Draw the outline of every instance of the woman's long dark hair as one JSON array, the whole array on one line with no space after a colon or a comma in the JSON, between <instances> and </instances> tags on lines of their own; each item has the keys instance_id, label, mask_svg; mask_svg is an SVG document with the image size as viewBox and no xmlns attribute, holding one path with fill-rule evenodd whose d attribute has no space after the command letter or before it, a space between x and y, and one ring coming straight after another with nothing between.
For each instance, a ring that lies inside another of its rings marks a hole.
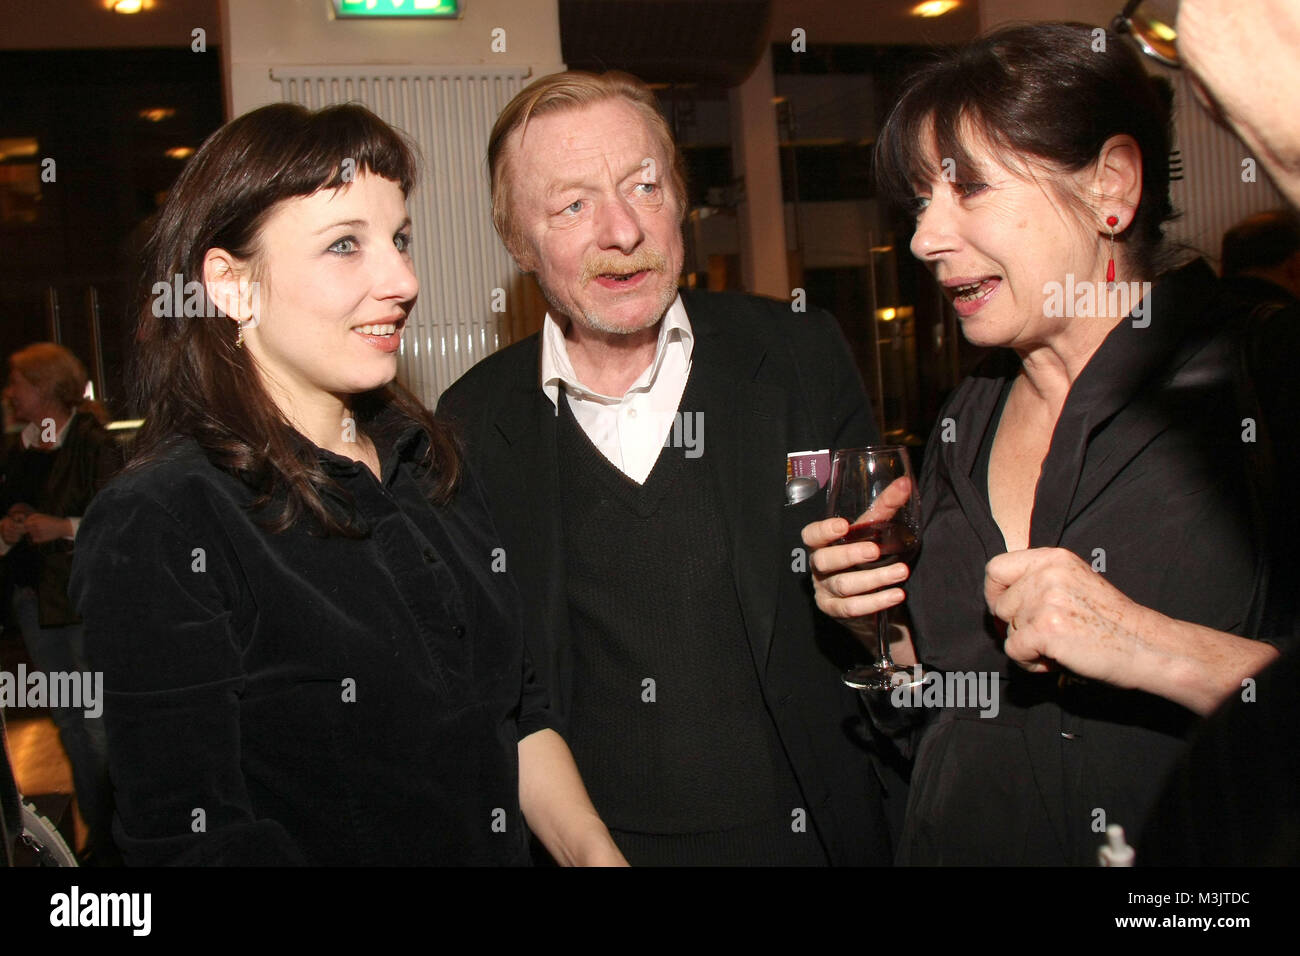
<instances>
[{"instance_id":1,"label":"woman's long dark hair","mask_svg":"<svg viewBox=\"0 0 1300 956\"><path fill-rule=\"evenodd\" d=\"M335 106L313 112L294 104L273 104L241 116L214 133L191 160L171 190L145 249L133 375L135 405L145 418L129 469L160 459L178 438L193 437L214 464L257 488L256 508L265 509L265 526L276 533L287 529L305 515L313 517L324 534L363 534L351 516L325 503L349 498L323 470L311 446L301 441L267 392L248 350L236 347L236 327L203 289L203 260L209 249L222 248L241 260L255 260L259 232L278 202L342 186L364 171L395 181L408 196L416 178L417 158L403 136L359 104ZM430 482L430 499L441 504L451 499L459 480L462 464L455 437L408 389L395 382L355 398L353 413L362 431L383 412L419 426L429 439L422 463ZM178 275L186 306L171 297L170 308L157 309L156 283L175 288Z\"/></svg>"}]
</instances>

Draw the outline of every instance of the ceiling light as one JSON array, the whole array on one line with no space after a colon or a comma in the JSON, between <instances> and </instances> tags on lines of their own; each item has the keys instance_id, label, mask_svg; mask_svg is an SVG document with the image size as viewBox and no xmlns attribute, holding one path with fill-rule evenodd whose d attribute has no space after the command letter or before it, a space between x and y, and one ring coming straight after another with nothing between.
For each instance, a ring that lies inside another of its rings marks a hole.
<instances>
[{"instance_id":1,"label":"ceiling light","mask_svg":"<svg viewBox=\"0 0 1300 956\"><path fill-rule=\"evenodd\" d=\"M914 16L930 18L940 16L959 6L959 0L928 0L918 4L912 8L911 12Z\"/></svg>"}]
</instances>

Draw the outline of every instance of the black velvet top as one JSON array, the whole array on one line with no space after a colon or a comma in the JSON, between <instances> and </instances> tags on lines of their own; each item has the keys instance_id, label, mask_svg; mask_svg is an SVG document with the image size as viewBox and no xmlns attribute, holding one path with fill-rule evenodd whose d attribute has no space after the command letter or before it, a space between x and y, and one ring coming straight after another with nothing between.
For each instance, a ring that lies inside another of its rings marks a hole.
<instances>
[{"instance_id":1,"label":"black velvet top","mask_svg":"<svg viewBox=\"0 0 1300 956\"><path fill-rule=\"evenodd\" d=\"M939 417L953 421L947 442L938 427L927 451L921 489L924 518L922 551L907 589L918 653L928 665L942 671L998 674L1000 706L996 718L971 707L935 711L919 742L900 862L927 864L1095 864L1105 825L1119 822L1132 835L1143 821L1196 718L1190 711L1160 697L1094 682L1031 674L1007 660L1003 636L984 604L985 563L1007 548L989 507L985 469L1007 386L1020 367L1015 354L1002 353L964 381ZM1064 547L1079 555L1132 600L1174 617L1242 635L1282 639L1291 632L1274 612L1273 593L1294 589L1294 581L1270 581L1266 525L1254 481L1262 467L1244 417L1258 419L1238 381L1237 343L1225 326L1216 280L1202 262L1170 275L1154 287L1148 324L1125 319L1111 332L1074 383L1057 423L1036 489L1029 547Z\"/></svg>"},{"instance_id":2,"label":"black velvet top","mask_svg":"<svg viewBox=\"0 0 1300 956\"><path fill-rule=\"evenodd\" d=\"M85 621L87 653L93 667L104 672L109 760L117 801L115 837L130 864L514 864L528 861L527 838L518 803L518 740L550 723L524 653L518 597L477 484L469 473L452 505L431 506L418 464L428 438L413 426L389 444L373 433L382 460L382 482L360 464L318 449L323 465L348 494L369 534L361 539L313 535L304 521L283 535L266 532L249 509L254 489L211 464L197 443L186 439L163 461L120 477L98 497L80 527L71 593Z\"/></svg>"}]
</instances>

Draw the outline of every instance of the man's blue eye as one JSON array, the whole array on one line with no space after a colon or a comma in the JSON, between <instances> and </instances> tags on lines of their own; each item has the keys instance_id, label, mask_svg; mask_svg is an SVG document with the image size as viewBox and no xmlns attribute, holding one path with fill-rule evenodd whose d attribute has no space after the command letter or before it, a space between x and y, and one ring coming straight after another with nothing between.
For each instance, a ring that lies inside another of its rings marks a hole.
<instances>
[{"instance_id":1,"label":"man's blue eye","mask_svg":"<svg viewBox=\"0 0 1300 956\"><path fill-rule=\"evenodd\" d=\"M643 191L643 195L649 196L654 195L658 188L656 183L650 182L638 183L636 188L637 188Z\"/></svg>"},{"instance_id":2,"label":"man's blue eye","mask_svg":"<svg viewBox=\"0 0 1300 956\"><path fill-rule=\"evenodd\" d=\"M404 232L394 235L394 243L400 252L406 252L410 250L412 243L412 235L408 232Z\"/></svg>"},{"instance_id":3,"label":"man's blue eye","mask_svg":"<svg viewBox=\"0 0 1300 956\"><path fill-rule=\"evenodd\" d=\"M567 214L575 215L582 210L582 200L576 200L564 208L563 212Z\"/></svg>"}]
</instances>

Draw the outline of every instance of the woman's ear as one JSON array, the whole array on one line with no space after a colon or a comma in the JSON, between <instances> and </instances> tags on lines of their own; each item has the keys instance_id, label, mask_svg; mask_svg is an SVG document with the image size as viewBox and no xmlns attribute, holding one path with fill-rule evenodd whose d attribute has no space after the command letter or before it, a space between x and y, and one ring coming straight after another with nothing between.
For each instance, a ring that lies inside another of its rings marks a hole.
<instances>
[{"instance_id":1,"label":"woman's ear","mask_svg":"<svg viewBox=\"0 0 1300 956\"><path fill-rule=\"evenodd\" d=\"M1117 134L1106 141L1100 150L1094 173L1093 188L1100 201L1100 220L1104 223L1109 216L1116 216L1120 222L1114 227L1117 233L1126 230L1132 222L1141 197L1143 183L1141 150L1136 141L1128 134Z\"/></svg>"},{"instance_id":2,"label":"woman's ear","mask_svg":"<svg viewBox=\"0 0 1300 956\"><path fill-rule=\"evenodd\" d=\"M257 320L257 310L253 304L257 297L251 293L256 291L257 283L249 281L247 264L238 259L224 249L214 248L208 250L203 259L203 283L208 299L222 310L230 318L241 323Z\"/></svg>"}]
</instances>

